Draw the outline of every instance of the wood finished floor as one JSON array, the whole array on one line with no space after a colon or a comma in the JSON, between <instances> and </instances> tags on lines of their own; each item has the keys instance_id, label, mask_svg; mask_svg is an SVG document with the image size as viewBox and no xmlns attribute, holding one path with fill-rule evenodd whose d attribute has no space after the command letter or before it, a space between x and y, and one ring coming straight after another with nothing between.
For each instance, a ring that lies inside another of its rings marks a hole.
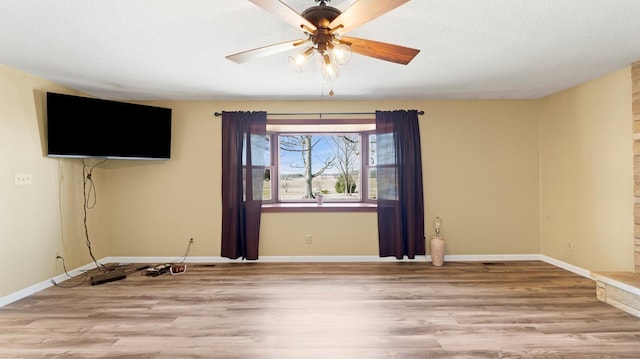
<instances>
[{"instance_id":1,"label":"wood finished floor","mask_svg":"<svg viewBox=\"0 0 640 359\"><path fill-rule=\"evenodd\" d=\"M531 261L490 264L461 262L435 267L426 262L336 263L238 263L207 265L189 265L186 273L174 276L168 274L154 278L135 273L120 281L93 286L88 283L69 289L52 287L0 309L0 358L7 358L400 358L640 358L640 320L597 300L593 281L542 262ZM76 280L68 280L62 285L71 285Z\"/></svg>"}]
</instances>

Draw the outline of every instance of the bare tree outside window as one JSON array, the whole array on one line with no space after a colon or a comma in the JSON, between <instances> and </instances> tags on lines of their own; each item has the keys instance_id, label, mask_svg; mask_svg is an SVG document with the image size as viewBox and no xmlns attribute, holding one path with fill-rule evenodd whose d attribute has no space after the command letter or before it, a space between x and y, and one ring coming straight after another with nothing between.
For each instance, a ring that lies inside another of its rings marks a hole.
<instances>
[{"instance_id":1,"label":"bare tree outside window","mask_svg":"<svg viewBox=\"0 0 640 359\"><path fill-rule=\"evenodd\" d=\"M295 153L299 154L299 160L289 162L290 169L303 169L302 177L304 181L304 190L300 199L310 199L315 198L317 191L314 191L313 184L313 179L325 173L326 170L332 168L336 157L335 153L328 153L319 150L320 145L325 141L324 136L316 136L305 134L307 135L292 135L280 136L280 150L283 152ZM297 175L284 176L284 182L292 180ZM320 163L320 167L314 167L314 160ZM281 172L284 167L281 163Z\"/></svg>"},{"instance_id":2,"label":"bare tree outside window","mask_svg":"<svg viewBox=\"0 0 640 359\"><path fill-rule=\"evenodd\" d=\"M336 192L343 193L347 196L351 196L355 193L358 186L358 182L360 165L360 135L337 135L331 137L333 144L333 148L336 155L335 160L335 164L338 171L338 176L335 187Z\"/></svg>"},{"instance_id":3,"label":"bare tree outside window","mask_svg":"<svg viewBox=\"0 0 640 359\"><path fill-rule=\"evenodd\" d=\"M360 201L362 162L360 158L362 150L362 137L361 133L325 134L314 134L278 135L279 149L279 200L287 201L308 200L316 198L317 194L322 194L326 201Z\"/></svg>"}]
</instances>

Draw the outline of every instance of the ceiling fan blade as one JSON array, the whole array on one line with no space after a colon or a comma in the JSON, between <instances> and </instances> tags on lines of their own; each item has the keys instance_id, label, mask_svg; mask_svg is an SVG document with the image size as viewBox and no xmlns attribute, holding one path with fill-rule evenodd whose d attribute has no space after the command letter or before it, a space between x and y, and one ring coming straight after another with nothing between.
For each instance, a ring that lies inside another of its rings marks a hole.
<instances>
[{"instance_id":1,"label":"ceiling fan blade","mask_svg":"<svg viewBox=\"0 0 640 359\"><path fill-rule=\"evenodd\" d=\"M283 2L279 0L248 0L251 2L265 10L275 15L300 30L304 24L310 31L316 30L316 26L303 17Z\"/></svg>"},{"instance_id":2,"label":"ceiling fan blade","mask_svg":"<svg viewBox=\"0 0 640 359\"><path fill-rule=\"evenodd\" d=\"M248 61L257 59L269 56L293 49L308 42L308 40L294 40L285 42L266 46L250 50L245 51L230 55L226 56L226 58L234 62L239 63L243 63Z\"/></svg>"},{"instance_id":3,"label":"ceiling fan blade","mask_svg":"<svg viewBox=\"0 0 640 359\"><path fill-rule=\"evenodd\" d=\"M341 26L343 27L335 32L343 34L356 28L357 27L382 15L409 1L410 0L359 0L343 12L328 25L331 30Z\"/></svg>"},{"instance_id":4,"label":"ceiling fan blade","mask_svg":"<svg viewBox=\"0 0 640 359\"><path fill-rule=\"evenodd\" d=\"M400 64L407 65L420 51L420 50L387 43L369 40L343 36L341 40L350 44L352 52L375 58Z\"/></svg>"}]
</instances>

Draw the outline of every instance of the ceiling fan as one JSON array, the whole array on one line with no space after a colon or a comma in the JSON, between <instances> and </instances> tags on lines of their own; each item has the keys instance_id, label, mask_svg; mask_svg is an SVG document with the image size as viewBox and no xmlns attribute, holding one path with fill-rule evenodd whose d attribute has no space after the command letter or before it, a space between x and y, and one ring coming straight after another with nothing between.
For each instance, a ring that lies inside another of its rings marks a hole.
<instances>
[{"instance_id":1,"label":"ceiling fan","mask_svg":"<svg viewBox=\"0 0 640 359\"><path fill-rule=\"evenodd\" d=\"M304 32L307 38L288 41L241 52L226 56L226 58L237 63L242 63L287 51L296 48L302 48L300 52L289 57L289 62L300 71L304 69L312 56L317 53L321 60L324 76L329 79L334 79L339 75L337 66L348 62L352 52L362 55L390 62L407 65L421 50L387 43L345 36L344 34L396 8L410 0L358 0L343 12L336 8L326 5L331 0L314 0L319 4L309 8L299 14L281 0L248 0Z\"/></svg>"}]
</instances>

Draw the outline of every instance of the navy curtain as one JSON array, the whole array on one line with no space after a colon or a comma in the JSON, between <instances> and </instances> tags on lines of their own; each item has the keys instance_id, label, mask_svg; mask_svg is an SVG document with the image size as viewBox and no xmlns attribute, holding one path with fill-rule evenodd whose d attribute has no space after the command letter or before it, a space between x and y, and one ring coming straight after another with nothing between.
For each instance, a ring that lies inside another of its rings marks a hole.
<instances>
[{"instance_id":1,"label":"navy curtain","mask_svg":"<svg viewBox=\"0 0 640 359\"><path fill-rule=\"evenodd\" d=\"M233 259L240 258L252 260L258 259L259 235L265 163L264 165L265 152L268 145L266 137L266 112L223 112L222 117L222 225L221 256Z\"/></svg>"},{"instance_id":2,"label":"navy curtain","mask_svg":"<svg viewBox=\"0 0 640 359\"><path fill-rule=\"evenodd\" d=\"M381 257L393 256L400 260L406 256L411 259L418 255L425 255L424 209L422 168L420 138L417 110L409 111L376 111L376 136L378 204L378 223L379 249Z\"/></svg>"}]
</instances>

